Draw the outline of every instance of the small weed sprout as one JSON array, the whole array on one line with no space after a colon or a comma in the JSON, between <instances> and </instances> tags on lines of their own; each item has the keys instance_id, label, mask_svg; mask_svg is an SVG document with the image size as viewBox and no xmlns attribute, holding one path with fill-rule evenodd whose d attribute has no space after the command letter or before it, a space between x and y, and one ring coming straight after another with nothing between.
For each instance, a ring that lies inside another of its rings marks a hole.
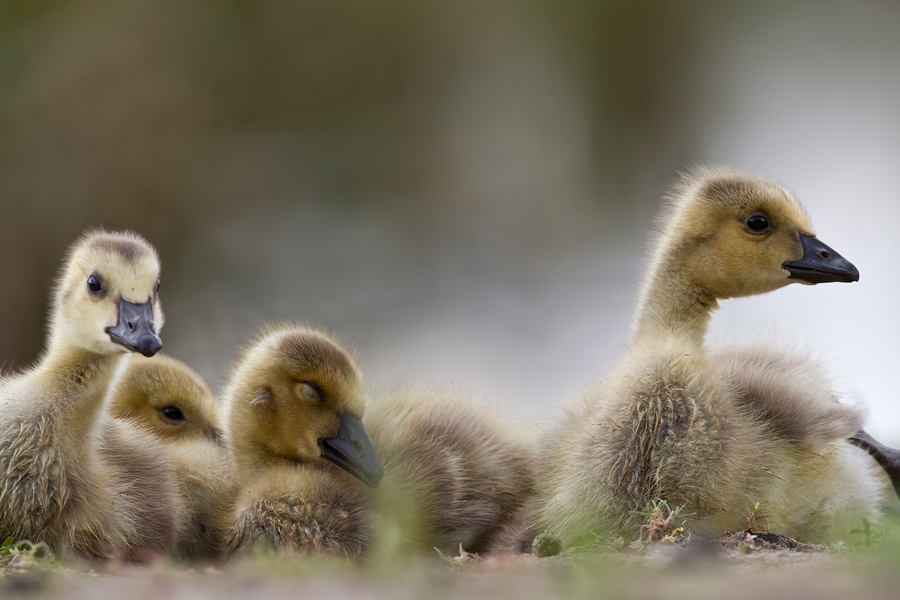
<instances>
[{"instance_id":1,"label":"small weed sprout","mask_svg":"<svg viewBox=\"0 0 900 600\"><path fill-rule=\"evenodd\" d=\"M684 531L684 527L679 527L675 529L670 533L665 535L662 539L662 541L667 542L675 543L678 536L680 536Z\"/></svg>"},{"instance_id":2,"label":"small weed sprout","mask_svg":"<svg viewBox=\"0 0 900 600\"><path fill-rule=\"evenodd\" d=\"M45 565L52 567L58 566L58 562L56 558L50 551L49 547L43 542L36 543L26 540L21 540L17 542L12 537L8 537L0 545L0 567L4 566L13 562L21 562L34 563L39 559L43 561Z\"/></svg>"},{"instance_id":3,"label":"small weed sprout","mask_svg":"<svg viewBox=\"0 0 900 600\"><path fill-rule=\"evenodd\" d=\"M622 536L608 537L605 538L595 533L593 542L591 546L607 550L622 551L626 549L628 545ZM582 550L584 547L576 547L569 550L577 551Z\"/></svg>"},{"instance_id":4,"label":"small weed sprout","mask_svg":"<svg viewBox=\"0 0 900 600\"><path fill-rule=\"evenodd\" d=\"M477 554L467 552L463 548L461 543L460 546L458 555L454 556L445 555L440 549L434 548L444 562L457 569L467 566L476 562L479 558Z\"/></svg>"},{"instance_id":5,"label":"small weed sprout","mask_svg":"<svg viewBox=\"0 0 900 600\"><path fill-rule=\"evenodd\" d=\"M640 527L640 535L639 540L650 544L661 541L666 538L666 530L680 517L684 517L683 511L683 507L679 507L672 509L665 500L655 500L643 511L634 513L642 516L646 518L647 522ZM677 530L670 534L673 540L675 534L681 532ZM682 526L679 530L684 531Z\"/></svg>"},{"instance_id":6,"label":"small weed sprout","mask_svg":"<svg viewBox=\"0 0 900 600\"><path fill-rule=\"evenodd\" d=\"M756 502L754 507L749 513L746 519L746 530L752 533L753 528L755 523L755 519L759 509L761 503Z\"/></svg>"},{"instance_id":7,"label":"small weed sprout","mask_svg":"<svg viewBox=\"0 0 900 600\"><path fill-rule=\"evenodd\" d=\"M886 534L882 531L880 532L875 530L869 520L865 518L862 518L862 527L853 529L849 532L852 534L862 534L864 537L864 545L867 547L877 542L883 542Z\"/></svg>"}]
</instances>

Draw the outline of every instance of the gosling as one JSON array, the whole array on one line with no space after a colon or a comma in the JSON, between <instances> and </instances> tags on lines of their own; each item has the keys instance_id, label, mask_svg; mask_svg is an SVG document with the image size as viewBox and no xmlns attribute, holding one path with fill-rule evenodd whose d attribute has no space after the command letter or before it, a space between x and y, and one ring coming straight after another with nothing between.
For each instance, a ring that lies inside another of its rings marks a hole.
<instances>
[{"instance_id":1,"label":"gosling","mask_svg":"<svg viewBox=\"0 0 900 600\"><path fill-rule=\"evenodd\" d=\"M173 468L185 512L178 517L183 524L182 533L173 554L182 559L210 559L217 556L221 543L215 528L215 521L227 498L233 494L234 482L230 454L225 446L215 399L206 382L185 364L172 358L160 355L150 358L134 355L124 358L109 390L108 406L112 415L147 430L160 440L169 463Z\"/></svg>"},{"instance_id":2,"label":"gosling","mask_svg":"<svg viewBox=\"0 0 900 600\"><path fill-rule=\"evenodd\" d=\"M160 446L151 435L109 417L104 409L105 391L118 360L129 351L153 356L163 345L157 332L164 322L158 294L160 265L155 250L144 239L132 233L92 231L80 238L69 251L53 293L47 348L37 365L0 382L0 536L46 543L56 554L140 559L150 553L167 553L180 534L177 515L181 508L172 473Z\"/></svg>"},{"instance_id":3,"label":"gosling","mask_svg":"<svg viewBox=\"0 0 900 600\"><path fill-rule=\"evenodd\" d=\"M371 529L364 486L377 487L384 473L362 420L365 404L361 374L352 355L324 333L301 326L287 325L267 328L248 346L231 374L224 395L226 410L226 438L234 459L237 491L221 519L225 551L229 556L262 546L291 551L357 558L370 544Z\"/></svg>"},{"instance_id":4,"label":"gosling","mask_svg":"<svg viewBox=\"0 0 900 600\"><path fill-rule=\"evenodd\" d=\"M389 550L394 554L431 554L435 549L454 555L461 549L470 553L491 554L505 551L510 528L516 527L518 513L534 491L532 450L513 423L496 408L463 387L451 384L433 385L412 384L398 388L383 390L369 408L367 418L373 441L384 462L385 476L373 507L386 539L400 538Z\"/></svg>"},{"instance_id":5,"label":"gosling","mask_svg":"<svg viewBox=\"0 0 900 600\"><path fill-rule=\"evenodd\" d=\"M862 518L875 519L886 488L869 457L846 441L861 427L861 416L855 409L840 405L821 372L810 372L792 380L779 355L712 353L703 348L709 319L721 299L766 293L792 283L857 282L858 269L818 239L808 217L792 194L780 185L726 168L701 168L680 179L660 214L660 229L642 285L630 341L609 378L583 392L546 439L544 477L537 497L533 533L544 529L560 536L569 547L608 535L639 538L645 517L638 514L658 498L683 509L681 520L692 534L710 538L746 528L746 518L759 502L754 526L810 542L841 540ZM810 379L829 393L810 394L803 384Z\"/></svg>"}]
</instances>

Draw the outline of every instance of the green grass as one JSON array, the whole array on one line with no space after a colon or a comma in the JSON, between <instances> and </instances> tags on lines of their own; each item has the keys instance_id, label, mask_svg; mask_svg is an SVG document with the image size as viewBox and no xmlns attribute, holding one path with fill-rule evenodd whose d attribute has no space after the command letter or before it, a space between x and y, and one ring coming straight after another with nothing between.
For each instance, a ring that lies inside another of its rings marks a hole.
<instances>
[{"instance_id":1,"label":"green grass","mask_svg":"<svg viewBox=\"0 0 900 600\"><path fill-rule=\"evenodd\" d=\"M8 537L0 545L0 575L7 567L14 566L21 569L54 570L61 568L62 564L50 550L48 546L42 542L34 543L28 540L15 541L13 537Z\"/></svg>"}]
</instances>

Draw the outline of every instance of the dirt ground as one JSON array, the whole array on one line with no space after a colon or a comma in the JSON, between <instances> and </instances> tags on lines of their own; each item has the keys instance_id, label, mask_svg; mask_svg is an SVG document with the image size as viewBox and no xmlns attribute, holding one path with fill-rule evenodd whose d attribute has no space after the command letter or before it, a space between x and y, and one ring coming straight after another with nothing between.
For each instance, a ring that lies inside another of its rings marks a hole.
<instances>
[{"instance_id":1,"label":"dirt ground","mask_svg":"<svg viewBox=\"0 0 900 600\"><path fill-rule=\"evenodd\" d=\"M550 600L558 598L693 598L844 598L862 596L867 600L900 598L900 554L886 546L852 548L813 546L772 534L761 533L751 538L742 532L714 541L689 540L663 541L651 545L637 544L618 550L543 558L527 556L482 559L468 554L444 560L439 557L402 564L393 561L378 565L377 557L367 564L357 565L306 557L262 556L223 564L189 567L158 561L145 564L66 564L25 556L6 557L0 565L0 598L91 600L111 598L160 599L272 600L310 598L333 600L479 598L530 600Z\"/></svg>"}]
</instances>

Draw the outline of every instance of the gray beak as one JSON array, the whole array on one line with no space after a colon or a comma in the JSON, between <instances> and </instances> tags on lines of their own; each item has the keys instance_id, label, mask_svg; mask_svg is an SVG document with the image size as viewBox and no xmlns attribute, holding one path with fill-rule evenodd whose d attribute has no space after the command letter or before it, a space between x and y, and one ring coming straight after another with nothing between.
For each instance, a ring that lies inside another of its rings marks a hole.
<instances>
[{"instance_id":1,"label":"gray beak","mask_svg":"<svg viewBox=\"0 0 900 600\"><path fill-rule=\"evenodd\" d=\"M383 468L375 452L373 444L361 420L345 413L341 418L340 428L336 437L319 439L323 457L329 460L350 473L362 481L368 486L373 488L377 487L383 476Z\"/></svg>"},{"instance_id":2,"label":"gray beak","mask_svg":"<svg viewBox=\"0 0 900 600\"><path fill-rule=\"evenodd\" d=\"M855 282L859 280L859 272L855 266L835 251L815 237L799 234L800 242L804 252L803 256L800 260L784 262L782 266L790 272L790 278L813 284L828 282Z\"/></svg>"},{"instance_id":3,"label":"gray beak","mask_svg":"<svg viewBox=\"0 0 900 600\"><path fill-rule=\"evenodd\" d=\"M106 331L113 342L121 345L132 351L138 352L145 356L150 357L157 353L162 348L162 342L154 327L151 301L137 305L120 298L118 322L115 327L107 327Z\"/></svg>"}]
</instances>

